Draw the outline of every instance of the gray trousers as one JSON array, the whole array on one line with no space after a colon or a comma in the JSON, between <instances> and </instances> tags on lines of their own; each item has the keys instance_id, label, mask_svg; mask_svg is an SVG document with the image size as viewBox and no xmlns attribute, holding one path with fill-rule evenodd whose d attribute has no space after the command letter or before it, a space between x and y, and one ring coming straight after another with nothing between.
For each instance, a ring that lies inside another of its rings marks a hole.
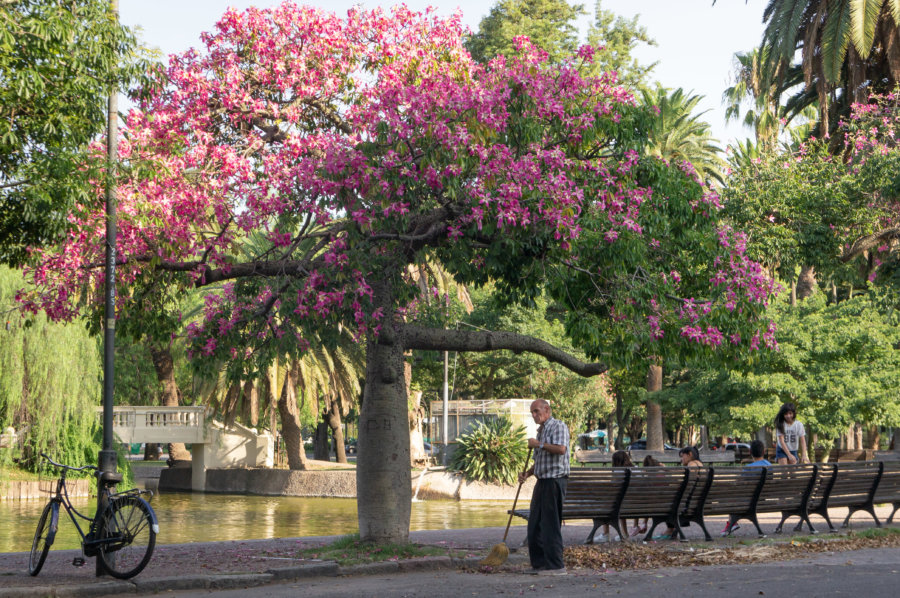
<instances>
[{"instance_id":1,"label":"gray trousers","mask_svg":"<svg viewBox=\"0 0 900 598\"><path fill-rule=\"evenodd\" d=\"M538 479L533 492L528 523L528 539L529 553L531 564L534 569L560 569L564 567L563 554L563 542L561 530L562 505L565 498L568 478L551 478L549 479Z\"/></svg>"}]
</instances>

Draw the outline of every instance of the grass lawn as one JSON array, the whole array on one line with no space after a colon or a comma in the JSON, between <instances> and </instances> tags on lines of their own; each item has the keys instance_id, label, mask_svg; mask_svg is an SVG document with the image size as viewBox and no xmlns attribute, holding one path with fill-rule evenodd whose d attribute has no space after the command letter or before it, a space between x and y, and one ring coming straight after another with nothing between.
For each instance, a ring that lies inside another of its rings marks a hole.
<instances>
[{"instance_id":1,"label":"grass lawn","mask_svg":"<svg viewBox=\"0 0 900 598\"><path fill-rule=\"evenodd\" d=\"M0 482L7 481L38 481L40 477L39 475L19 468L11 465L4 464L0 464Z\"/></svg>"}]
</instances>

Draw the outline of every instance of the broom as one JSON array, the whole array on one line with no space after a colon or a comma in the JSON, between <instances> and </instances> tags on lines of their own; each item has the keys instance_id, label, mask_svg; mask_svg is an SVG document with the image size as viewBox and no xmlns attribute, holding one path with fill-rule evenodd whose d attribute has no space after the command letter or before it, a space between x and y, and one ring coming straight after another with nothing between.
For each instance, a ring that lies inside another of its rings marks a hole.
<instances>
[{"instance_id":1,"label":"broom","mask_svg":"<svg viewBox=\"0 0 900 598\"><path fill-rule=\"evenodd\" d=\"M524 483L524 478L519 484L504 535L501 543L493 546L489 555L480 561L479 565L496 567L504 564L508 558L509 554L509 549L505 543L507 538L517 501L522 487ZM526 471L531 458L532 450L533 449L529 448L525 465Z\"/></svg>"}]
</instances>

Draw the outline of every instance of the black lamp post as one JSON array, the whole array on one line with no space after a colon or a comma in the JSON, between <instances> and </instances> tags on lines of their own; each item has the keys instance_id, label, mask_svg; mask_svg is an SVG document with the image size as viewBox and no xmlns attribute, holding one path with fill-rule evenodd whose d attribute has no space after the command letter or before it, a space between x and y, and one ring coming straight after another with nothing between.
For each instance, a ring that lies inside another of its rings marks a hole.
<instances>
[{"instance_id":1,"label":"black lamp post","mask_svg":"<svg viewBox=\"0 0 900 598\"><path fill-rule=\"evenodd\" d=\"M112 81L108 101L107 167L106 188L106 206L105 293L103 375L103 399L102 448L99 453L98 466L100 473L116 473L117 465L117 455L114 445L113 433L115 318L115 275L117 224L116 215L116 174L118 123L117 92L116 85ZM106 507L103 493L99 491L106 482L98 476L98 512ZM110 0L110 9L116 19L118 18L118 0ZM100 559L97 559L97 576L104 574Z\"/></svg>"}]
</instances>

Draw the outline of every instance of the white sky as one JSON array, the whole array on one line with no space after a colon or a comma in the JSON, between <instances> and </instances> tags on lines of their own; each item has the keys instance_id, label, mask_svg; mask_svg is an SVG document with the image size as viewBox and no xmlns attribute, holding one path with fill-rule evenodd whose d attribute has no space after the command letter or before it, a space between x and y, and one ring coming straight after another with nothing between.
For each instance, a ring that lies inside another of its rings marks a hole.
<instances>
[{"instance_id":1,"label":"white sky","mask_svg":"<svg viewBox=\"0 0 900 598\"><path fill-rule=\"evenodd\" d=\"M711 0L603 0L603 7L625 17L640 15L640 22L659 45L639 48L635 54L643 63L659 62L651 76L667 87L680 87L706 97L700 105L715 134L724 144L751 135L737 123L725 124L721 96L731 78L734 52L749 50L760 42L763 28L761 21L766 0L718 0L714 7ZM281 0L120 0L120 19L125 25L141 27L144 42L166 54L180 52L199 44L199 33L211 30L227 7L245 8L251 5L265 7L277 4ZM462 11L464 22L474 31L493 4L493 0L406 0L407 6L418 11L432 5L442 13L450 14L458 8ZM353 5L375 6L380 5L387 7L399 3L395 0L382 1L370 0L294 0L301 4L311 4L342 14ZM585 0L586 9L593 12L593 0Z\"/></svg>"}]
</instances>

